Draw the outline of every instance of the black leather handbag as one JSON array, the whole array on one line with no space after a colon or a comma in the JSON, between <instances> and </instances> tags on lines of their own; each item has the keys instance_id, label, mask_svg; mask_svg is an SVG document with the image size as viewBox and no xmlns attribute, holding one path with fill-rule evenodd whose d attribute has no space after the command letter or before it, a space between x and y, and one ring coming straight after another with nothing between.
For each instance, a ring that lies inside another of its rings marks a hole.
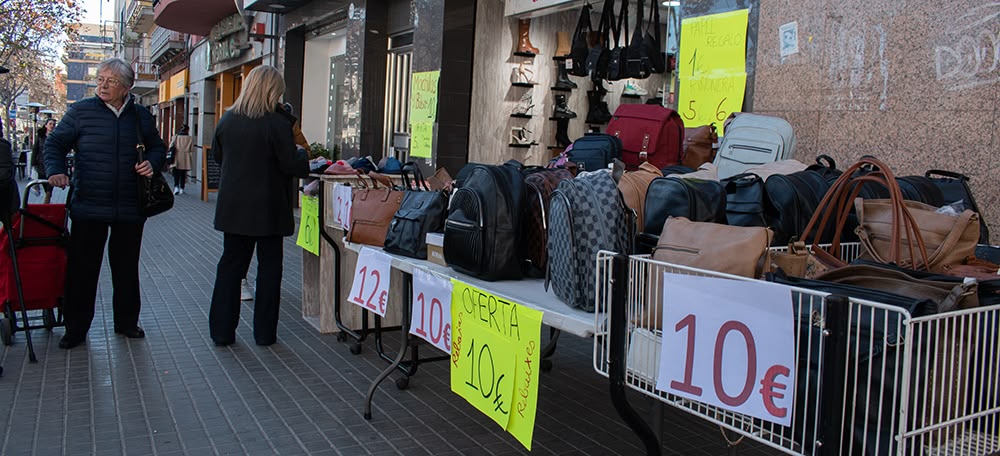
<instances>
[{"instance_id":1,"label":"black leather handbag","mask_svg":"<svg viewBox=\"0 0 1000 456\"><path fill-rule=\"evenodd\" d=\"M426 236L428 232L442 232L447 211L448 199L444 192L430 189L417 165L411 161L403 166L401 174L406 191L402 201L390 224L384 243L383 249L390 253L421 259L427 259Z\"/></svg>"},{"instance_id":2,"label":"black leather handbag","mask_svg":"<svg viewBox=\"0 0 1000 456\"><path fill-rule=\"evenodd\" d=\"M767 225L764 215L764 181L757 175L750 173L743 173L731 177L723 181L726 192L726 217L729 225L747 227L763 227Z\"/></svg>"},{"instance_id":3,"label":"black leather handbag","mask_svg":"<svg viewBox=\"0 0 1000 456\"><path fill-rule=\"evenodd\" d=\"M726 224L726 195L724 187L719 181L677 177L660 177L653 180L647 190L644 209L643 231L636 236L640 253L645 253L655 248L667 217L684 217L692 221Z\"/></svg>"},{"instance_id":4,"label":"black leather handbag","mask_svg":"<svg viewBox=\"0 0 1000 456\"><path fill-rule=\"evenodd\" d=\"M154 169L152 176L148 177L137 175L137 194L140 213L146 217L151 217L171 209L174 203L174 197L171 189L163 175L159 170ZM136 114L137 152L137 163L145 162L145 146L138 113Z\"/></svg>"}]
</instances>

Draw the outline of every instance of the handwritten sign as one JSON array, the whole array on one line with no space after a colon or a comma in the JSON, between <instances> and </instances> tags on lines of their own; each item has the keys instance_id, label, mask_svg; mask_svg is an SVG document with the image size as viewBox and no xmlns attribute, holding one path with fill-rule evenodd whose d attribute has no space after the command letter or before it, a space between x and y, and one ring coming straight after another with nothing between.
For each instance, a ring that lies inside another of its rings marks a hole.
<instances>
[{"instance_id":1,"label":"handwritten sign","mask_svg":"<svg viewBox=\"0 0 1000 456\"><path fill-rule=\"evenodd\" d=\"M391 274L391 256L379 250L363 247L359 254L351 290L349 296L349 301L381 316L385 317Z\"/></svg>"},{"instance_id":2,"label":"handwritten sign","mask_svg":"<svg viewBox=\"0 0 1000 456\"><path fill-rule=\"evenodd\" d=\"M746 84L746 72L734 75L722 76L709 76L684 79L682 83L680 101L678 112L682 117L685 125L699 126L714 123L721 132L724 122L732 112L738 112L742 110Z\"/></svg>"},{"instance_id":3,"label":"handwritten sign","mask_svg":"<svg viewBox=\"0 0 1000 456\"><path fill-rule=\"evenodd\" d=\"M319 255L319 221L318 200L315 196L301 195L300 202L301 200L300 223L296 244L314 255Z\"/></svg>"},{"instance_id":4,"label":"handwritten sign","mask_svg":"<svg viewBox=\"0 0 1000 456\"><path fill-rule=\"evenodd\" d=\"M791 426L795 373L794 316L789 288L776 284L664 273L663 298L664 308L660 368L656 386L659 390L786 426Z\"/></svg>"},{"instance_id":5,"label":"handwritten sign","mask_svg":"<svg viewBox=\"0 0 1000 456\"><path fill-rule=\"evenodd\" d=\"M414 73L411 78L410 114L411 130L411 136L410 155L414 157L421 157L430 158L432 149L433 125L436 120L436 113L438 97L438 86L440 71Z\"/></svg>"},{"instance_id":6,"label":"handwritten sign","mask_svg":"<svg viewBox=\"0 0 1000 456\"><path fill-rule=\"evenodd\" d=\"M452 280L452 313L453 335L451 355L451 389L498 423L530 451L537 406L538 370L540 350L541 312L504 299L459 281Z\"/></svg>"},{"instance_id":7,"label":"handwritten sign","mask_svg":"<svg viewBox=\"0 0 1000 456\"><path fill-rule=\"evenodd\" d=\"M741 73L746 72L746 41L749 9L683 19L681 23L681 40L678 61L682 78Z\"/></svg>"},{"instance_id":8,"label":"handwritten sign","mask_svg":"<svg viewBox=\"0 0 1000 456\"><path fill-rule=\"evenodd\" d=\"M433 128L434 124L430 122L411 122L410 157L416 157L431 158L433 147Z\"/></svg>"},{"instance_id":9,"label":"handwritten sign","mask_svg":"<svg viewBox=\"0 0 1000 456\"><path fill-rule=\"evenodd\" d=\"M438 277L422 269L415 269L413 275L413 289L412 318L409 332L425 340L437 348L447 353L451 353L451 340L452 314L451 310L452 292L452 284L450 280Z\"/></svg>"},{"instance_id":10,"label":"handwritten sign","mask_svg":"<svg viewBox=\"0 0 1000 456\"><path fill-rule=\"evenodd\" d=\"M715 123L720 130L720 134L724 134L722 123L730 113L741 111L746 87L746 36L749 10L745 9L730 12L696 17L682 20L679 56L679 72L680 76L678 110L684 120L685 125L693 127Z\"/></svg>"},{"instance_id":11,"label":"handwritten sign","mask_svg":"<svg viewBox=\"0 0 1000 456\"><path fill-rule=\"evenodd\" d=\"M333 209L335 225L341 227L346 231L350 229L350 225L352 205L352 188L347 185L336 185L334 188L334 201Z\"/></svg>"}]
</instances>

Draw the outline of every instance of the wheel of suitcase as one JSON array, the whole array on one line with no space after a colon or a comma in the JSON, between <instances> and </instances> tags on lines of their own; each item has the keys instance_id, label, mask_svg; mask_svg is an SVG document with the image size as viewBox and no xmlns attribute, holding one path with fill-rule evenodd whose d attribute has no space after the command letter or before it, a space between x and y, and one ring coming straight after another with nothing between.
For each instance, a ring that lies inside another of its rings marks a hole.
<instances>
[{"instance_id":1,"label":"wheel of suitcase","mask_svg":"<svg viewBox=\"0 0 1000 456\"><path fill-rule=\"evenodd\" d=\"M2 340L3 344L8 346L13 344L13 333L12 320L5 317L0 317L0 340Z\"/></svg>"}]
</instances>

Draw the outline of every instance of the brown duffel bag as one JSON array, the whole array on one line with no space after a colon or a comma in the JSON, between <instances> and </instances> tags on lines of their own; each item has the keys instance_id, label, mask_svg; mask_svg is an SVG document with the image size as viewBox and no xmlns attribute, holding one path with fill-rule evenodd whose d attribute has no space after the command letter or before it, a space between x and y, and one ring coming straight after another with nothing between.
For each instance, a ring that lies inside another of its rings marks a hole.
<instances>
[{"instance_id":1,"label":"brown duffel bag","mask_svg":"<svg viewBox=\"0 0 1000 456\"><path fill-rule=\"evenodd\" d=\"M655 166L648 162L644 162L640 166L638 170L626 172L620 179L618 183L618 187L622 194L627 207L635 211L637 226L643 227L644 206L647 190L651 182L658 177L662 177L661 171Z\"/></svg>"}]
</instances>

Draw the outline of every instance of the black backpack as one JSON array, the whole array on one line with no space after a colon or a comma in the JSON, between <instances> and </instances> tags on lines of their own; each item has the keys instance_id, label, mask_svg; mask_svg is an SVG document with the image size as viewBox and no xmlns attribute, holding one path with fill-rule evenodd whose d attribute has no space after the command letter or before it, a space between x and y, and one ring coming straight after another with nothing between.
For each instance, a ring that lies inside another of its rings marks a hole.
<instances>
[{"instance_id":1,"label":"black backpack","mask_svg":"<svg viewBox=\"0 0 1000 456\"><path fill-rule=\"evenodd\" d=\"M643 230L637 237L639 253L646 253L655 248L667 217L685 217L692 221L727 224L726 213L726 191L720 181L692 178L674 177L656 177L648 187L645 200Z\"/></svg>"},{"instance_id":2,"label":"black backpack","mask_svg":"<svg viewBox=\"0 0 1000 456\"><path fill-rule=\"evenodd\" d=\"M580 171L596 171L604 169L615 159L620 159L622 155L622 142L618 137L602 133L586 133L584 137L578 138L573 144L567 155L569 161L576 163Z\"/></svg>"},{"instance_id":3,"label":"black backpack","mask_svg":"<svg viewBox=\"0 0 1000 456\"><path fill-rule=\"evenodd\" d=\"M523 243L521 239L521 214L526 191L520 163L513 160L499 166L473 165L461 187L456 190L449 205L444 231L444 254L446 263L456 271L489 281L522 278Z\"/></svg>"}]
</instances>

